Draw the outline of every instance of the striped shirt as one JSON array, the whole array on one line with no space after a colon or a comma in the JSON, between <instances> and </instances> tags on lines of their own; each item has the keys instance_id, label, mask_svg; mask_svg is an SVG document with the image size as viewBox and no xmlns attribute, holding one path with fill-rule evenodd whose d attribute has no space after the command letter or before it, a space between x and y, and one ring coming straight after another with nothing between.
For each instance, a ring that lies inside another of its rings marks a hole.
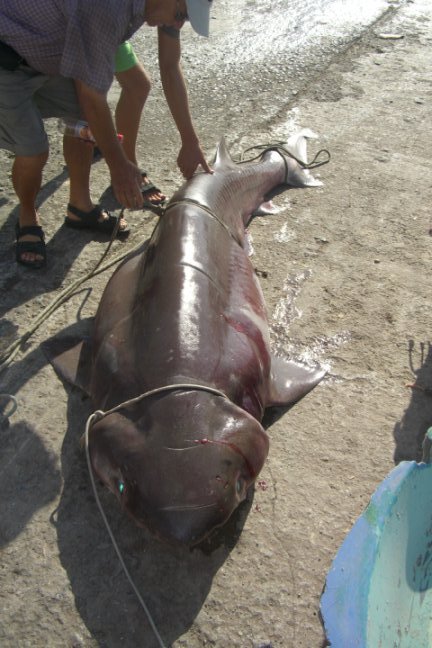
<instances>
[{"instance_id":1,"label":"striped shirt","mask_svg":"<svg viewBox=\"0 0 432 648\"><path fill-rule=\"evenodd\" d=\"M47 75L59 75L79 80L101 93L107 93L113 80L115 54L117 47L139 29L144 22L145 0L0 0L0 40L11 46L25 59L29 66Z\"/></svg>"}]
</instances>

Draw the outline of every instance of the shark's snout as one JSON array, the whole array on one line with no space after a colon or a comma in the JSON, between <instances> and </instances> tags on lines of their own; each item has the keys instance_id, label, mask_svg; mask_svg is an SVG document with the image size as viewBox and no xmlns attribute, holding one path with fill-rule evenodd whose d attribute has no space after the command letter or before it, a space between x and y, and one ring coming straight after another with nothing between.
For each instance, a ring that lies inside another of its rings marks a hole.
<instances>
[{"instance_id":1,"label":"shark's snout","mask_svg":"<svg viewBox=\"0 0 432 648\"><path fill-rule=\"evenodd\" d=\"M243 475L236 455L231 456L209 458L209 449L201 448L202 462L211 463L214 469L207 473L197 471L193 474L197 481L195 486L191 484L192 474L187 466L179 467L175 481L165 484L159 482L159 487L148 496L146 480L141 480L134 497L134 503L130 502L129 509L136 521L149 529L157 536L168 541L192 546L200 542L214 530L225 523L246 495L246 479ZM227 454L233 454L230 449Z\"/></svg>"},{"instance_id":2,"label":"shark's snout","mask_svg":"<svg viewBox=\"0 0 432 648\"><path fill-rule=\"evenodd\" d=\"M195 433L190 417L182 422L183 435L179 435L179 425L169 424L165 419L161 428L161 417L144 417L137 423L119 414L113 414L95 424L88 439L92 465L97 475L118 498L122 506L134 519L138 525L148 528L157 537L173 542L191 546L200 542L216 528L222 526L244 498L260 467L244 454L244 439L248 425L254 428L250 433L260 436L258 445L264 448L261 461L266 457L267 437L258 422L242 413L242 419L234 425L234 418L227 419L224 405L211 413L207 412L214 437L209 437L209 430L200 425Z\"/></svg>"}]
</instances>

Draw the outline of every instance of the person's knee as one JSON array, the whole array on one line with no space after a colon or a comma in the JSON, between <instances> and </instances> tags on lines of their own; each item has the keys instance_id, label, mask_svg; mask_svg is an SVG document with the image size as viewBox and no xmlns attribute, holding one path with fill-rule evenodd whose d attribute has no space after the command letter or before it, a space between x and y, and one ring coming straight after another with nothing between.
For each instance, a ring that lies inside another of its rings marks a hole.
<instances>
[{"instance_id":1,"label":"person's knee","mask_svg":"<svg viewBox=\"0 0 432 648\"><path fill-rule=\"evenodd\" d=\"M139 62L138 64L126 71L116 74L117 78L122 90L122 94L132 101L140 101L140 103L144 104L151 90L151 81L147 73L142 65Z\"/></svg>"},{"instance_id":2,"label":"person's knee","mask_svg":"<svg viewBox=\"0 0 432 648\"><path fill-rule=\"evenodd\" d=\"M48 159L49 155L49 151L47 150L35 155L16 155L14 159L13 165L16 170L18 168L24 172L27 171L36 171L44 167Z\"/></svg>"},{"instance_id":3,"label":"person's knee","mask_svg":"<svg viewBox=\"0 0 432 648\"><path fill-rule=\"evenodd\" d=\"M142 65L138 63L137 70L137 82L136 86L141 96L146 99L150 92L152 86L150 78Z\"/></svg>"}]
</instances>

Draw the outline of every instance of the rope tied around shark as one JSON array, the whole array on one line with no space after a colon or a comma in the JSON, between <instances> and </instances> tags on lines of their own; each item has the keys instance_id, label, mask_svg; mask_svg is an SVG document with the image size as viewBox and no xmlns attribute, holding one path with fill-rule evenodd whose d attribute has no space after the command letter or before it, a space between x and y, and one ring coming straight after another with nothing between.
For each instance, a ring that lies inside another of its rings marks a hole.
<instances>
[{"instance_id":1,"label":"rope tied around shark","mask_svg":"<svg viewBox=\"0 0 432 648\"><path fill-rule=\"evenodd\" d=\"M173 201L168 204L164 211L164 215L172 208L176 206L184 204L188 204L198 208L204 211L208 215L219 223L238 244L241 245L241 243L229 228L215 213L212 209L196 200L189 198L183 198L185 199ZM156 228L161 221L159 220Z\"/></svg>"}]
</instances>

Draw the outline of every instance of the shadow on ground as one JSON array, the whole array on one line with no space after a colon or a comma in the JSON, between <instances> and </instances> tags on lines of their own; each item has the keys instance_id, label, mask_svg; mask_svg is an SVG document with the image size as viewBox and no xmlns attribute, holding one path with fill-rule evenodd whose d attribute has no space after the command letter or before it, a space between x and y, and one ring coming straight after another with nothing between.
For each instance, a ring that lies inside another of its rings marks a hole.
<instances>
[{"instance_id":1,"label":"shadow on ground","mask_svg":"<svg viewBox=\"0 0 432 648\"><path fill-rule=\"evenodd\" d=\"M410 340L407 351L408 355L409 365L413 375L411 400L400 421L395 425L394 436L396 445L394 455L395 464L405 460L421 461L422 455L422 444L426 431L432 424L432 343L417 343L413 340Z\"/></svg>"},{"instance_id":2,"label":"shadow on ground","mask_svg":"<svg viewBox=\"0 0 432 648\"><path fill-rule=\"evenodd\" d=\"M5 416L0 423L0 489L1 493L0 504L0 547L12 542L24 529L36 511L55 499L60 491L61 487L61 477L60 472L56 466L56 457L51 454L44 445L42 440L36 433L32 426L24 422L19 422L9 426Z\"/></svg>"},{"instance_id":3,"label":"shadow on ground","mask_svg":"<svg viewBox=\"0 0 432 648\"><path fill-rule=\"evenodd\" d=\"M84 400L80 393L73 391L69 399L68 428L62 450L62 468L64 488L58 510L56 522L61 563L68 574L78 611L90 632L100 645L108 648L145 646L149 648L160 646L132 588L126 578L105 527L92 492L83 451L79 443L87 417L91 412L89 399ZM252 502L252 497L234 514L228 523L212 540L193 550L169 546L157 541L144 530L137 527L119 508L117 500L105 489L98 485L101 502L132 578L147 606L165 645L169 646L191 626L207 597L214 576L237 542Z\"/></svg>"}]
</instances>

